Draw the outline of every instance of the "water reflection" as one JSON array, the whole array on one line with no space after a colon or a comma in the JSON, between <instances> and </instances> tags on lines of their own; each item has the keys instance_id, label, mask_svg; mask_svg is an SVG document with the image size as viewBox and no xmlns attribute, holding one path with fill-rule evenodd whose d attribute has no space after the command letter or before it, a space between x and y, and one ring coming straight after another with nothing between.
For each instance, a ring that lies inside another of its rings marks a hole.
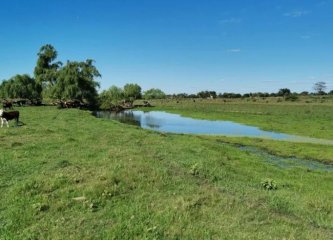
<instances>
[{"instance_id":1,"label":"water reflection","mask_svg":"<svg viewBox=\"0 0 333 240\"><path fill-rule=\"evenodd\" d=\"M94 115L99 118L103 118L116 120L123 123L137 126L141 126L140 119L132 112L134 111L125 111L117 113L116 112L106 111L97 111L99 112L94 112Z\"/></svg>"},{"instance_id":2,"label":"water reflection","mask_svg":"<svg viewBox=\"0 0 333 240\"><path fill-rule=\"evenodd\" d=\"M178 114L174 114L158 111L151 111L147 112L127 110L119 113L102 111L93 113L96 117L112 119L128 124L139 126L143 128L164 132L176 133L193 134L223 135L228 136L238 136L253 137L274 139L298 142L306 142L333 145L333 141L329 140L298 136L261 130L257 127L249 126L229 121L218 121L194 119L182 116Z\"/></svg>"}]
</instances>

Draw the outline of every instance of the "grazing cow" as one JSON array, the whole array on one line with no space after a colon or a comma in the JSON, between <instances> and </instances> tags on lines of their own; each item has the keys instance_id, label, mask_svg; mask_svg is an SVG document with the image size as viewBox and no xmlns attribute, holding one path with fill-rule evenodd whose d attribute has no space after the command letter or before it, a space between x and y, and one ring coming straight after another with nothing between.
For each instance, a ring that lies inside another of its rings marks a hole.
<instances>
[{"instance_id":1,"label":"grazing cow","mask_svg":"<svg viewBox=\"0 0 333 240\"><path fill-rule=\"evenodd\" d=\"M13 109L13 105L12 102L4 99L3 102L3 107L5 110L8 109Z\"/></svg>"},{"instance_id":2,"label":"grazing cow","mask_svg":"<svg viewBox=\"0 0 333 240\"><path fill-rule=\"evenodd\" d=\"M79 108L81 104L82 103L78 100L68 100L70 101L65 101L65 103L64 103L66 108Z\"/></svg>"},{"instance_id":3,"label":"grazing cow","mask_svg":"<svg viewBox=\"0 0 333 240\"><path fill-rule=\"evenodd\" d=\"M13 100L13 105L18 106L22 106L26 105L28 101L25 99L21 99L17 100Z\"/></svg>"},{"instance_id":4,"label":"grazing cow","mask_svg":"<svg viewBox=\"0 0 333 240\"><path fill-rule=\"evenodd\" d=\"M2 109L0 109L1 126L1 128L3 127L3 123L6 122L8 128L9 126L8 121L15 119L16 121L16 126L18 126L19 118L19 111L14 111L6 112Z\"/></svg>"}]
</instances>

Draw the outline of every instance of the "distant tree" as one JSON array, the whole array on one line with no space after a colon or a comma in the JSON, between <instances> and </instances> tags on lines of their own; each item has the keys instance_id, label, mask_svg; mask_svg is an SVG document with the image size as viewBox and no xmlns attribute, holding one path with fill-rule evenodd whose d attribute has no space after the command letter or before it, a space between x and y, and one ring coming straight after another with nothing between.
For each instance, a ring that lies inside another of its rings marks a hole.
<instances>
[{"instance_id":1,"label":"distant tree","mask_svg":"<svg viewBox=\"0 0 333 240\"><path fill-rule=\"evenodd\" d=\"M214 91L201 91L197 93L197 96L201 98L216 98L217 96L216 92Z\"/></svg>"},{"instance_id":2,"label":"distant tree","mask_svg":"<svg viewBox=\"0 0 333 240\"><path fill-rule=\"evenodd\" d=\"M327 94L332 95L333 95L333 90L332 90Z\"/></svg>"},{"instance_id":3,"label":"distant tree","mask_svg":"<svg viewBox=\"0 0 333 240\"><path fill-rule=\"evenodd\" d=\"M258 93L258 97L264 97L262 98L269 97L269 93L265 92L258 92L257 95Z\"/></svg>"},{"instance_id":4,"label":"distant tree","mask_svg":"<svg viewBox=\"0 0 333 240\"><path fill-rule=\"evenodd\" d=\"M243 96L240 94L236 93L232 93L224 92L223 94L219 94L219 97L224 98L240 98Z\"/></svg>"},{"instance_id":5,"label":"distant tree","mask_svg":"<svg viewBox=\"0 0 333 240\"><path fill-rule=\"evenodd\" d=\"M196 98L199 97L195 94L190 94L189 93L188 98Z\"/></svg>"},{"instance_id":6,"label":"distant tree","mask_svg":"<svg viewBox=\"0 0 333 240\"><path fill-rule=\"evenodd\" d=\"M186 93L177 93L179 94L175 94L175 98L188 98L188 94Z\"/></svg>"},{"instance_id":7,"label":"distant tree","mask_svg":"<svg viewBox=\"0 0 333 240\"><path fill-rule=\"evenodd\" d=\"M151 99L163 99L167 96L166 95L162 90L154 88L153 88L151 89L150 89L144 92L143 96L145 100L146 99L148 100Z\"/></svg>"},{"instance_id":8,"label":"distant tree","mask_svg":"<svg viewBox=\"0 0 333 240\"><path fill-rule=\"evenodd\" d=\"M209 91L201 91L197 93L197 96L200 98L208 98L210 96L208 92Z\"/></svg>"},{"instance_id":9,"label":"distant tree","mask_svg":"<svg viewBox=\"0 0 333 240\"><path fill-rule=\"evenodd\" d=\"M300 94L300 95L305 96L309 95L309 92L307 91L302 91Z\"/></svg>"},{"instance_id":10,"label":"distant tree","mask_svg":"<svg viewBox=\"0 0 333 240\"><path fill-rule=\"evenodd\" d=\"M284 88L280 89L277 93L277 96L281 96L285 97L291 94L291 93L290 89L286 88Z\"/></svg>"},{"instance_id":11,"label":"distant tree","mask_svg":"<svg viewBox=\"0 0 333 240\"><path fill-rule=\"evenodd\" d=\"M313 87L314 90L316 94L320 95L324 95L326 94L325 91L327 87L326 86L326 82L320 81L321 82L316 82Z\"/></svg>"},{"instance_id":12,"label":"distant tree","mask_svg":"<svg viewBox=\"0 0 333 240\"><path fill-rule=\"evenodd\" d=\"M137 84L126 84L124 87L124 97L128 100L132 102L137 99L140 99L142 96L141 91L141 87Z\"/></svg>"},{"instance_id":13,"label":"distant tree","mask_svg":"<svg viewBox=\"0 0 333 240\"><path fill-rule=\"evenodd\" d=\"M88 59L84 62L68 61L66 65L60 69L58 74L58 78L55 84L52 89L52 97L59 99L75 99L91 104L95 104L98 96L97 89L99 87L99 83L94 79L101 76L98 70L93 64L93 60Z\"/></svg>"},{"instance_id":14,"label":"distant tree","mask_svg":"<svg viewBox=\"0 0 333 240\"><path fill-rule=\"evenodd\" d=\"M110 109L113 107L111 106L119 105L124 98L124 90L116 86L111 86L109 89L102 91L100 95L99 96L101 107L103 109Z\"/></svg>"}]
</instances>

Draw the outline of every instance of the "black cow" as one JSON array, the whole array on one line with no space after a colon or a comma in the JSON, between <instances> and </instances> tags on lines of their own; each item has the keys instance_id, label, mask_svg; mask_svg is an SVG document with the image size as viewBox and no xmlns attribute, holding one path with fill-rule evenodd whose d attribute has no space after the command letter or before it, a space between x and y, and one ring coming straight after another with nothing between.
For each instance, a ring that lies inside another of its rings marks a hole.
<instances>
[{"instance_id":1,"label":"black cow","mask_svg":"<svg viewBox=\"0 0 333 240\"><path fill-rule=\"evenodd\" d=\"M13 105L12 102L4 99L3 101L3 105L2 103L4 109L6 110L7 109L13 109Z\"/></svg>"},{"instance_id":2,"label":"black cow","mask_svg":"<svg viewBox=\"0 0 333 240\"><path fill-rule=\"evenodd\" d=\"M15 119L16 121L16 126L18 126L19 118L19 111L14 111L6 112L2 109L0 109L1 126L2 127L3 127L3 123L6 122L8 128L9 126L8 121Z\"/></svg>"}]
</instances>

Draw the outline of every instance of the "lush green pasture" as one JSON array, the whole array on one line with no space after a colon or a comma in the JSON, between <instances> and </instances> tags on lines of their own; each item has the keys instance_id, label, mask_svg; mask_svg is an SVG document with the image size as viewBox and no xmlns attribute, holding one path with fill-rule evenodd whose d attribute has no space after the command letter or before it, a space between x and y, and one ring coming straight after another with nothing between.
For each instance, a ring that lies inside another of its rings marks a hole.
<instances>
[{"instance_id":1,"label":"lush green pasture","mask_svg":"<svg viewBox=\"0 0 333 240\"><path fill-rule=\"evenodd\" d=\"M223 143L223 138L168 134L162 134L107 120L93 118L89 112L70 109L59 110L51 107L29 107L20 109L24 126L0 129L0 186L1 190L0 223L0 239L333 239L333 172L318 172L303 168L282 169L249 152L240 151L237 147ZM268 178L274 180L277 186L277 190L265 190L261 182ZM187 113L186 108L177 107L173 110ZM234 113L235 119L245 119L242 115ZM211 113L210 118L220 118L217 113ZM327 138L331 138L332 131L328 130ZM194 113L199 116L199 106ZM259 111L257 108L245 111Z\"/></svg>"},{"instance_id":2,"label":"lush green pasture","mask_svg":"<svg viewBox=\"0 0 333 240\"><path fill-rule=\"evenodd\" d=\"M161 110L180 114L185 116L204 119L219 120L229 120L258 127L265 130L324 139L333 139L333 99L330 95L325 97L304 97L295 102L285 101L281 98L227 99L216 99L210 100L206 99L156 100L151 103L155 106L150 110ZM287 156L295 156L307 159L314 159L329 163L333 163L333 147L330 145L325 145L306 143L297 143L281 141L276 141L264 139L240 138L229 138L223 138L228 142L249 145L259 147L278 155Z\"/></svg>"}]
</instances>

